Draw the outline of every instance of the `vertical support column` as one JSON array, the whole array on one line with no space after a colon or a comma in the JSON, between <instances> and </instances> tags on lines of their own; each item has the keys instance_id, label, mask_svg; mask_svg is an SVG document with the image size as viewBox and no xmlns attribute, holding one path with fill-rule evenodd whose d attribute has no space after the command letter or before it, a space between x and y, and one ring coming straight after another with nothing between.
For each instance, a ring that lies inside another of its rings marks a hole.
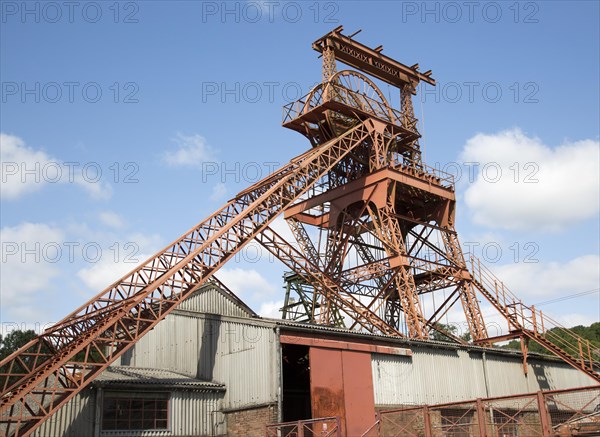
<instances>
[{"instance_id":1,"label":"vertical support column","mask_svg":"<svg viewBox=\"0 0 600 437\"><path fill-rule=\"evenodd\" d=\"M487 433L485 413L485 409L482 401L481 398L477 398L476 403L476 408L478 420L479 434L480 437L487 437Z\"/></svg>"},{"instance_id":2,"label":"vertical support column","mask_svg":"<svg viewBox=\"0 0 600 437\"><path fill-rule=\"evenodd\" d=\"M342 428L341 421L340 417L336 417L335 419L336 421L337 433L336 433L338 437L342 437Z\"/></svg>"},{"instance_id":3,"label":"vertical support column","mask_svg":"<svg viewBox=\"0 0 600 437\"><path fill-rule=\"evenodd\" d=\"M465 279L461 285L459 292L463 309L473 341L480 341L489 338L475 289L470 279ZM446 232L441 232L442 238L448 259L459 267L467 269L466 263L456 232L453 226L454 218L451 214L447 220L448 224L448 228Z\"/></svg>"},{"instance_id":4,"label":"vertical support column","mask_svg":"<svg viewBox=\"0 0 600 437\"><path fill-rule=\"evenodd\" d=\"M545 437L549 437L552 435L551 428L551 421L546 404L544 395L542 391L537 391L537 397L538 409L540 417L540 421L542 426L542 435Z\"/></svg>"},{"instance_id":5,"label":"vertical support column","mask_svg":"<svg viewBox=\"0 0 600 437\"><path fill-rule=\"evenodd\" d=\"M102 416L103 398L103 391L102 387L98 387L96 394L95 400L94 423L94 437L100 437L100 429Z\"/></svg>"},{"instance_id":6,"label":"vertical support column","mask_svg":"<svg viewBox=\"0 0 600 437\"><path fill-rule=\"evenodd\" d=\"M426 405L423 409L424 423L424 427L425 437L432 437L431 422L430 418L429 409Z\"/></svg>"},{"instance_id":7,"label":"vertical support column","mask_svg":"<svg viewBox=\"0 0 600 437\"><path fill-rule=\"evenodd\" d=\"M412 101L412 95L414 91L414 87L411 83L407 82L402 87L400 91L401 101L401 110L404 117L403 123L404 127L410 127L411 123L415 118L414 109Z\"/></svg>"},{"instance_id":8,"label":"vertical support column","mask_svg":"<svg viewBox=\"0 0 600 437\"><path fill-rule=\"evenodd\" d=\"M407 253L400 223L395 214L393 203L393 193L384 208L368 209L372 219L376 235L382 241L389 256L393 258L393 263L392 267L397 273L394 278L396 287L405 317L409 336L418 339L428 339L429 337L413 276L409 270L410 266L407 261Z\"/></svg>"},{"instance_id":9,"label":"vertical support column","mask_svg":"<svg viewBox=\"0 0 600 437\"><path fill-rule=\"evenodd\" d=\"M284 321L287 317L287 314L289 305L290 293L291 289L290 282L286 280L286 283L284 303L282 310L282 318Z\"/></svg>"},{"instance_id":10,"label":"vertical support column","mask_svg":"<svg viewBox=\"0 0 600 437\"><path fill-rule=\"evenodd\" d=\"M402 120L403 127L407 129L416 132L418 135L417 126L417 119L415 116L412 98L415 89L413 83L407 82L402 86L400 92ZM409 156L407 157L410 162L408 164L412 166L422 168L421 150L417 138L412 141L409 146L411 150Z\"/></svg>"},{"instance_id":11,"label":"vertical support column","mask_svg":"<svg viewBox=\"0 0 600 437\"><path fill-rule=\"evenodd\" d=\"M523 356L523 370L526 377L528 373L528 366L527 362L528 354L528 348L529 338L526 337L522 335L520 339L521 349Z\"/></svg>"},{"instance_id":12,"label":"vertical support column","mask_svg":"<svg viewBox=\"0 0 600 437\"><path fill-rule=\"evenodd\" d=\"M322 55L323 60L322 67L322 75L323 83L328 82L336 73L336 63L334 51L331 47L327 47L323 50Z\"/></svg>"},{"instance_id":13,"label":"vertical support column","mask_svg":"<svg viewBox=\"0 0 600 437\"><path fill-rule=\"evenodd\" d=\"M489 338L489 337L481 311L474 287L470 281L465 281L461 286L459 292L461 301L471 335L474 341L479 341L480 345L482 340Z\"/></svg>"}]
</instances>

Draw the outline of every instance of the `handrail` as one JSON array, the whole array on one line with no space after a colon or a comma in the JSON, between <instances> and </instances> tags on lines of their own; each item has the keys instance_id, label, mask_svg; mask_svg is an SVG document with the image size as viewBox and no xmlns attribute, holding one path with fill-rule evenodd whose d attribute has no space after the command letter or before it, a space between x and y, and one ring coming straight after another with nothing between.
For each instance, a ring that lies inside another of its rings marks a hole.
<instances>
[{"instance_id":1,"label":"handrail","mask_svg":"<svg viewBox=\"0 0 600 437\"><path fill-rule=\"evenodd\" d=\"M418 167L414 165L408 165L403 161L403 157L395 155L392 160L392 168L421 178L424 175L430 176L436 179L436 183L441 185L446 188L454 190L454 176L440 169L436 168L420 163Z\"/></svg>"},{"instance_id":2,"label":"handrail","mask_svg":"<svg viewBox=\"0 0 600 437\"><path fill-rule=\"evenodd\" d=\"M543 346L549 348L555 347L572 356L583 368L594 370L594 365L600 365L600 349L593 346L588 340L581 337L575 333L533 306L526 305L500 280L487 268L483 265L480 260L471 254L464 254L469 260L471 274L474 280L479 283L496 302L498 308L508 320L510 325L517 329L526 329L532 334L534 339L541 340Z\"/></svg>"},{"instance_id":3,"label":"handrail","mask_svg":"<svg viewBox=\"0 0 600 437\"><path fill-rule=\"evenodd\" d=\"M379 435L380 431L380 425L381 421L379 417L379 415L377 415L377 418L374 424L369 427L366 431L362 433L360 437L368 437L371 432L375 430L377 431L377 435Z\"/></svg>"},{"instance_id":4,"label":"handrail","mask_svg":"<svg viewBox=\"0 0 600 437\"><path fill-rule=\"evenodd\" d=\"M266 425L265 430L265 437L307 437L311 436L332 437L341 437L341 421L339 416L329 417L294 421L270 424ZM322 425L322 429L318 434L315 432L314 425ZM308 434L304 434L306 430Z\"/></svg>"},{"instance_id":5,"label":"handrail","mask_svg":"<svg viewBox=\"0 0 600 437\"><path fill-rule=\"evenodd\" d=\"M414 130L414 126L416 119L408 117L404 112L399 111L384 103L341 85L336 82L329 82L323 86L317 87L297 100L284 105L283 110L283 124L284 124L306 114L321 104L325 103L324 88L328 87L327 101L331 101L343 103L361 110L365 112L369 112L378 117L405 128L409 130ZM349 104L352 99L355 105Z\"/></svg>"}]
</instances>

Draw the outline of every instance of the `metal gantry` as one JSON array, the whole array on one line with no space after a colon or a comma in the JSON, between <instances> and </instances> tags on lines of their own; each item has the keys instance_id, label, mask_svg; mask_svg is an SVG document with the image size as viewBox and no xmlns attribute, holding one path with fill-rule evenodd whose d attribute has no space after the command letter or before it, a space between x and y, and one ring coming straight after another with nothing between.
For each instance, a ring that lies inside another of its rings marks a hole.
<instances>
[{"instance_id":1,"label":"metal gantry","mask_svg":"<svg viewBox=\"0 0 600 437\"><path fill-rule=\"evenodd\" d=\"M213 278L214 273L251 240L257 241L293 272L286 275L287 289L283 318L343 327L378 334L427 340L434 330L454 342L467 342L447 329L444 317L459 301L470 338L480 346L514 337L531 338L598 381L598 351L566 329L565 336L549 335L550 320L533 308L525 306L477 261L463 255L454 225L456 203L452 176L429 167L422 161L412 97L420 81L435 85L430 72L420 73L418 65L408 67L352 39L339 27L313 43L313 48L323 54L323 80L304 97L284 107L283 125L308 137L312 148L237 196L185 234L0 363L1 408L0 435L26 436L82 389L197 288ZM509 321L509 333L501 338L489 336L481 313L478 291ZM287 221L297 242L292 245L268 226L281 214ZM400 111L392 107L374 81L384 82L399 90ZM336 70L339 61L357 70Z\"/></svg>"}]
</instances>

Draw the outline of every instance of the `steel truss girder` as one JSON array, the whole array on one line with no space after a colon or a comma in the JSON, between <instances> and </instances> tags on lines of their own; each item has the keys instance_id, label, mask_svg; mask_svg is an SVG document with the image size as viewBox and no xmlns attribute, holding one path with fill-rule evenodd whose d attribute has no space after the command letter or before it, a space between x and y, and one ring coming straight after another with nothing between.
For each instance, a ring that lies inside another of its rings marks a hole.
<instances>
[{"instance_id":1,"label":"steel truss girder","mask_svg":"<svg viewBox=\"0 0 600 437\"><path fill-rule=\"evenodd\" d=\"M320 292L324 294L330 303L350 317L363 328L370 332L403 337L401 333L389 325L376 314L371 311L358 299L352 294L347 292L332 278L313 264L299 251L268 226L261 233L256 236L256 240L266 249L275 256L289 268L308 282L313 284L316 282L319 286Z\"/></svg>"},{"instance_id":2,"label":"steel truss girder","mask_svg":"<svg viewBox=\"0 0 600 437\"><path fill-rule=\"evenodd\" d=\"M296 249L271 229L267 228L264 232L257 236L256 240L299 276L303 278L306 282L318 285L314 293L321 293L327 297L326 301L333 304L353 320L350 330L358 326L371 332L379 332L371 330L368 326L377 326L382 320L373 309L376 303L383 304L391 301L387 297L392 289L393 281L398 272L389 270L388 259L379 262L375 261L370 265L375 267L375 272L370 272L367 266L362 266L343 272L342 280L336 280L324 273L318 271L317 266L311 263L310 258ZM363 301L355 298L361 294L351 287L357 282L367 279L383 278L384 269L387 276L387 282L382 283L378 294L367 296L371 299L367 306ZM436 320L428 321L419 315L419 323L444 335L454 341L464 344L463 340L436 324ZM382 321L394 329L395 324L390 324L388 320ZM316 300L314 296L310 296L313 306ZM404 311L398 301L398 311ZM307 313L308 321L317 321L313 319ZM321 281L324 275L329 281ZM381 331L382 334L395 335L387 332ZM348 300L353 305L347 305ZM363 272L363 276L356 272ZM365 325L365 319L369 322Z\"/></svg>"},{"instance_id":3,"label":"steel truss girder","mask_svg":"<svg viewBox=\"0 0 600 437\"><path fill-rule=\"evenodd\" d=\"M160 252L61 321L0 363L2 398L0 405L0 423L3 434L16 436L28 435L46 418L91 382L93 378L161 320L199 285L203 283L261 230L279 215L285 207L295 201L355 148L371 137L377 126L367 119L341 136L294 159L287 165L248 189L243 191L219 210ZM73 358L84 355L80 361Z\"/></svg>"}]
</instances>

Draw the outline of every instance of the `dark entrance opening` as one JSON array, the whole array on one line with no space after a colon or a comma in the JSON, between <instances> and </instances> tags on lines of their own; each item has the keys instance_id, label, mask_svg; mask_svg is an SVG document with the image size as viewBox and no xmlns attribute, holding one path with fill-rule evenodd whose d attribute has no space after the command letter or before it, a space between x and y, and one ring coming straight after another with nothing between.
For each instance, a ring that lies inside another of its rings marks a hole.
<instances>
[{"instance_id":1,"label":"dark entrance opening","mask_svg":"<svg viewBox=\"0 0 600 437\"><path fill-rule=\"evenodd\" d=\"M283 384L283 418L284 422L308 419L312 419L311 409L310 386L309 347L300 345L282 344L282 362Z\"/></svg>"}]
</instances>

